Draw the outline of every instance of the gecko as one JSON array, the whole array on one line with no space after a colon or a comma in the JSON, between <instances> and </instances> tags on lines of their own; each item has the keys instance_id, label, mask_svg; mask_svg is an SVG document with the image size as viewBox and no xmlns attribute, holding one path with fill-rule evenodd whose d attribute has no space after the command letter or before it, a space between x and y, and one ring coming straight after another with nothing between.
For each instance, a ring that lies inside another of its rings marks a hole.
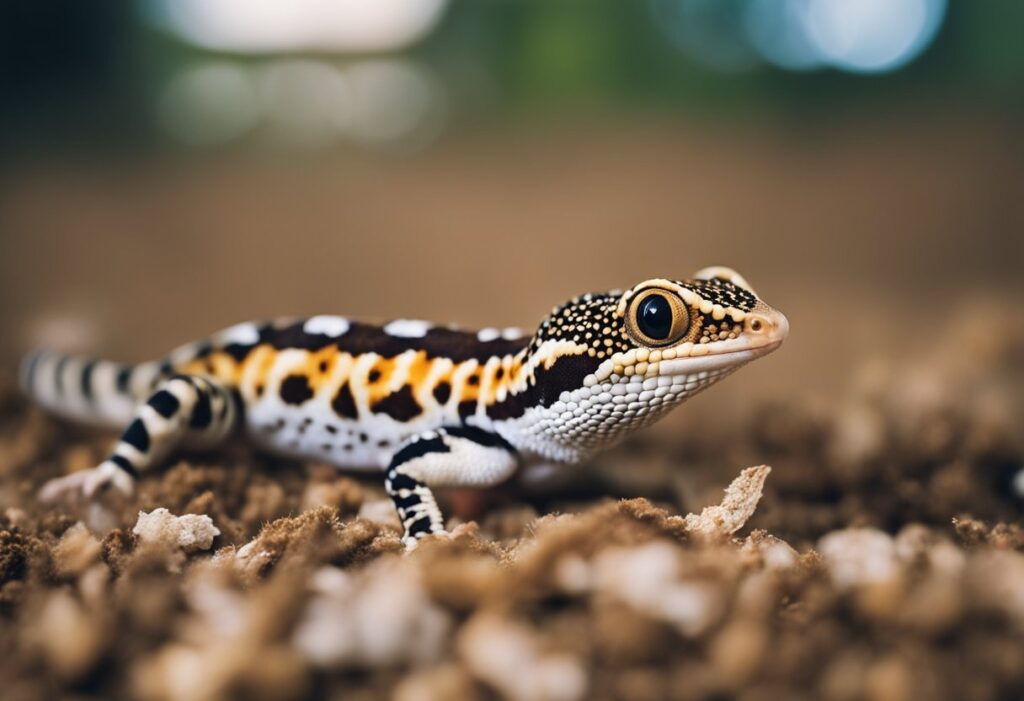
<instances>
[{"instance_id":1,"label":"gecko","mask_svg":"<svg viewBox=\"0 0 1024 701\"><path fill-rule=\"evenodd\" d=\"M130 496L139 477L181 448L213 449L238 434L264 451L291 458L322 461L342 469L383 471L384 486L397 511L408 548L427 535L445 533L445 522L433 492L434 488L495 486L530 465L578 464L660 418L677 405L780 346L789 331L787 317L761 300L743 276L728 267L712 266L685 280L651 278L624 290L584 294L553 308L531 335L512 329L470 331L403 318L380 326L331 315L238 324L173 351L161 360L132 365L40 350L25 357L19 379L26 394L44 408L63 417L123 431L112 452L100 465L48 481L39 492L41 500L52 503L95 498L110 489Z\"/></svg>"}]
</instances>

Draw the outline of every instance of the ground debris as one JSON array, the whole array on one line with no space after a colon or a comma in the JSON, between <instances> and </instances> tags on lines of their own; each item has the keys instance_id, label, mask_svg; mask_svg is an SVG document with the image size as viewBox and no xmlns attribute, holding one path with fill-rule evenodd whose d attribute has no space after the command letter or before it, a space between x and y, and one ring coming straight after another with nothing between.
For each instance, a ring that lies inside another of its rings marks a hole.
<instances>
[{"instance_id":1,"label":"ground debris","mask_svg":"<svg viewBox=\"0 0 1024 701\"><path fill-rule=\"evenodd\" d=\"M688 514L684 520L687 531L707 538L730 536L740 530L753 515L762 495L762 488L771 468L765 465L745 469L726 489L724 498L720 505L705 508L700 515Z\"/></svg>"},{"instance_id":2,"label":"ground debris","mask_svg":"<svg viewBox=\"0 0 1024 701\"><path fill-rule=\"evenodd\" d=\"M991 525L979 520L971 518L954 518L952 521L957 535L965 545L974 546L985 544L1001 549L1013 549L1024 551L1024 527L1016 523L998 523Z\"/></svg>"},{"instance_id":3,"label":"ground debris","mask_svg":"<svg viewBox=\"0 0 1024 701\"><path fill-rule=\"evenodd\" d=\"M159 508L149 513L141 512L132 533L137 536L141 544L174 548L178 548L187 553L210 549L214 539L220 532L214 525L209 516L188 514L180 516L173 515L165 508Z\"/></svg>"},{"instance_id":4,"label":"ground debris","mask_svg":"<svg viewBox=\"0 0 1024 701\"><path fill-rule=\"evenodd\" d=\"M294 517L278 519L266 525L255 539L238 548L227 548L217 553L218 558L230 558L241 572L252 578L264 577L279 563L285 560L294 565L314 566L318 564L353 564L371 559L383 553L401 551L402 547L397 533L372 522L359 519L346 522L341 521L336 508L329 506L321 506Z\"/></svg>"},{"instance_id":5,"label":"ground debris","mask_svg":"<svg viewBox=\"0 0 1024 701\"><path fill-rule=\"evenodd\" d=\"M143 699L147 701L322 698L471 699L767 699L991 701L1024 698L1024 540L1017 480L1024 454L1012 427L1024 425L1006 388L1022 388L1020 344L1007 352L956 354L906 367L870 363L856 376L849 396L822 401L787 398L730 419L728 430L686 429L670 440L644 433L642 450L627 444L558 492L501 494L475 521L455 518L452 537L427 539L407 555L379 480L337 476L321 467L284 464L247 452L178 463L144 476L135 499L110 515L110 530L100 539L71 515L41 506L32 495L47 478L95 463L106 441L73 431L1 394L0 469L0 672L7 698Z\"/></svg>"}]
</instances>

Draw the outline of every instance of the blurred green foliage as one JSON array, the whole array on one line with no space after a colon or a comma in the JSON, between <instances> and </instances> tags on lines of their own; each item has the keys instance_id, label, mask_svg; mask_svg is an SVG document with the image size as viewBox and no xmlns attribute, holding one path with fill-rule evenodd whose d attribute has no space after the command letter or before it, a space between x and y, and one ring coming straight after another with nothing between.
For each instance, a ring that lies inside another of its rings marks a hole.
<instances>
[{"instance_id":1,"label":"blurred green foliage","mask_svg":"<svg viewBox=\"0 0 1024 701\"><path fill-rule=\"evenodd\" d=\"M628 2L617 0L452 0L437 27L426 38L400 54L428 69L446 94L450 120L496 121L584 114L590 119L630 112L746 119L775 114L800 120L880 105L926 103L952 109L972 108L1019 109L1024 99L1024 3L1019 0L950 0L945 19L933 44L917 59L901 69L878 75L848 74L829 69L793 73L753 59L739 70L720 71L696 59L659 27L653 0ZM0 145L7 147L59 145L76 138L87 143L147 142L160 137L154 123L154 104L164 84L178 69L215 57L245 64L271 60L268 56L221 55L191 46L146 21L146 3L120 0L87 9L75 0L18 1L0 6L0 50L4 67L0 75ZM744 1L721 0L714 8L705 44L727 48ZM316 59L342 64L365 57L320 54Z\"/></svg>"},{"instance_id":2,"label":"blurred green foliage","mask_svg":"<svg viewBox=\"0 0 1024 701\"><path fill-rule=\"evenodd\" d=\"M1024 94L1024 42L1019 39L1024 23L1024 3L1014 0L950 0L945 20L933 44L917 60L891 73L872 75L847 74L831 69L792 73L760 62L743 71L723 72L703 64L678 48L659 28L650 3L607 0L495 0L491 2L454 1L438 30L410 52L430 60L483 43L491 49L459 56L462 61L482 61L501 87L502 107L511 111L559 109L583 105L724 111L792 106L796 109L833 102L845 109L851 102L898 99L924 94L958 103L963 96L1018 107ZM742 3L721 0L719 24L739 24ZM478 42L468 45L460 34L479 31Z\"/></svg>"}]
</instances>

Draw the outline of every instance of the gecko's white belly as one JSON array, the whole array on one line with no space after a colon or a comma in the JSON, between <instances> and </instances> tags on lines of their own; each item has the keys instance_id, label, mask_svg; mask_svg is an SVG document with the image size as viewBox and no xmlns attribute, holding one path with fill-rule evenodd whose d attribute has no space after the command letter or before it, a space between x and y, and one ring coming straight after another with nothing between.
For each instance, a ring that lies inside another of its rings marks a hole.
<instances>
[{"instance_id":1,"label":"gecko's white belly","mask_svg":"<svg viewBox=\"0 0 1024 701\"><path fill-rule=\"evenodd\" d=\"M441 426L443 417L425 414L411 421L401 422L383 414L370 414L355 420L340 417L328 406L322 406L314 400L298 408L270 398L253 404L246 413L245 432L255 445L274 454L301 459L322 461L345 469L365 471L379 471L387 466L395 450L410 436Z\"/></svg>"},{"instance_id":2,"label":"gecko's white belly","mask_svg":"<svg viewBox=\"0 0 1024 701\"><path fill-rule=\"evenodd\" d=\"M361 441L357 435L353 441L346 436L324 435L320 430L309 428L301 434L295 426L286 426L271 434L259 427L247 424L247 434L252 443L261 449L273 454L294 459L319 461L348 470L375 472L383 470L390 461L392 450L375 446L370 438L365 442Z\"/></svg>"}]
</instances>

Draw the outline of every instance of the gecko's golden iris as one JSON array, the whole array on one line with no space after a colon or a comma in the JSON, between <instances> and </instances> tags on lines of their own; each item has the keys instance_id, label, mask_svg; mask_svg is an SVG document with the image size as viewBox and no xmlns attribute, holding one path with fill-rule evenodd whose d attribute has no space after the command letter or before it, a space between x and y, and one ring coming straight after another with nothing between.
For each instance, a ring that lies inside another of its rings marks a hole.
<instances>
[{"instance_id":1,"label":"gecko's golden iris","mask_svg":"<svg viewBox=\"0 0 1024 701\"><path fill-rule=\"evenodd\" d=\"M662 289L648 289L637 294L627 314L627 330L634 340L643 345L657 347L673 344L686 335L690 328L690 314L684 302L676 295Z\"/></svg>"}]
</instances>

